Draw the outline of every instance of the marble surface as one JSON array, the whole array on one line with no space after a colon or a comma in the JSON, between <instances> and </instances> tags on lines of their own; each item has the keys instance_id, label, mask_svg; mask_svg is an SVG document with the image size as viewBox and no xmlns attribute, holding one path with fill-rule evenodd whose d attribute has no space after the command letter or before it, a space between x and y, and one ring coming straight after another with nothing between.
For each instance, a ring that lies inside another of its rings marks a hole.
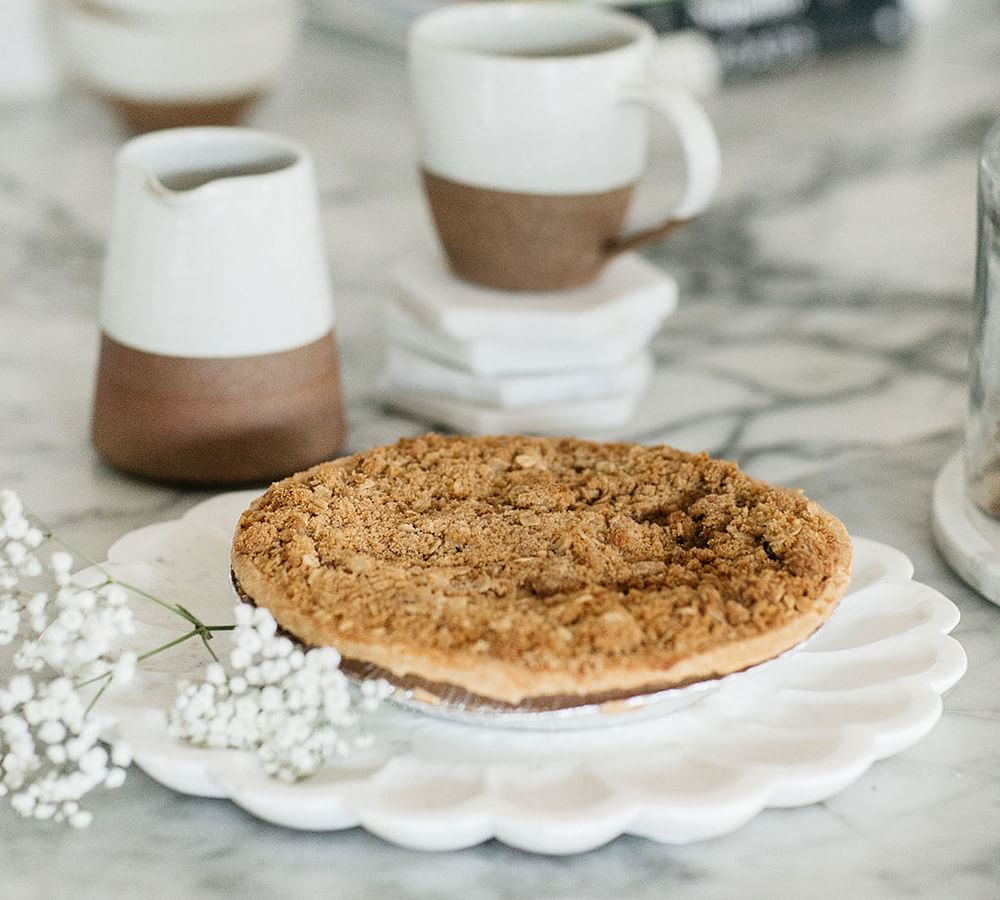
<instances>
[{"instance_id":1,"label":"marble surface","mask_svg":"<svg viewBox=\"0 0 1000 900\"><path fill-rule=\"evenodd\" d=\"M1000 611L960 584L933 548L928 516L934 475L960 441L973 264L975 166L978 143L1000 111L1000 29L993 0L956 0L902 52L847 55L804 72L728 90L709 102L725 154L725 185L713 211L648 255L679 279L682 302L654 343L658 370L634 437L736 457L754 474L803 487L860 534L897 545L916 560L916 576L956 600L964 617L956 633L969 653L969 674L946 698L946 714L936 730L912 750L880 764L833 801L804 809L766 812L731 837L672 848L630 837L578 858L533 857L496 844L434 857L399 849L360 832L302 835L262 825L225 803L178 797L134 772L122 792L95 799L96 824L83 835L19 821L0 808L0 895L13 900L114 897L168 900L203 898L559 898L791 899L997 898L1000 886ZM103 467L88 447L87 425L95 352L94 308L110 205L111 159L122 135L92 100L67 92L48 101L0 107L0 481L19 489L35 509L96 555L126 529L179 514L203 495L128 480ZM353 450L424 429L421 424L385 411L373 398L380 310L392 261L433 241L415 173L400 58L329 34L308 35L288 83L256 116L257 124L304 139L315 151L337 297ZM657 156L638 214L652 214L679 181L665 152Z\"/></svg>"}]
</instances>

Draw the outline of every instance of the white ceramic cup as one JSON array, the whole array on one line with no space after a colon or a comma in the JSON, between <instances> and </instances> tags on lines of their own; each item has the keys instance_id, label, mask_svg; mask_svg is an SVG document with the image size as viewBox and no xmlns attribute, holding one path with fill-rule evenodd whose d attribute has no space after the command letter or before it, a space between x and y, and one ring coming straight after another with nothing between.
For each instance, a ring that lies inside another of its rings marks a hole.
<instances>
[{"instance_id":1,"label":"white ceramic cup","mask_svg":"<svg viewBox=\"0 0 1000 900\"><path fill-rule=\"evenodd\" d=\"M94 445L117 467L148 477L189 482L228 483L263 481L296 471L337 453L344 435L330 283L311 158L301 145L267 133L235 128L192 128L161 131L132 140L118 154L113 218L100 302L102 339L93 428Z\"/></svg>"},{"instance_id":2,"label":"white ceramic cup","mask_svg":"<svg viewBox=\"0 0 1000 900\"><path fill-rule=\"evenodd\" d=\"M292 54L299 27L298 0L54 0L59 43L69 71L111 102L133 128L140 131L163 127L204 124L233 124L250 104L269 89Z\"/></svg>"},{"instance_id":3,"label":"white ceramic cup","mask_svg":"<svg viewBox=\"0 0 1000 900\"><path fill-rule=\"evenodd\" d=\"M493 287L542 290L589 282L612 253L657 238L705 210L717 189L721 156L714 131L700 104L683 89L652 81L648 71L657 40L649 25L621 12L564 2L467 3L447 7L419 18L409 34L410 71L421 164L435 222L453 268L464 277ZM648 111L664 117L679 134L687 175L686 189L661 224L629 239L618 236L634 187L646 169ZM553 245L575 244L575 256Z\"/></svg>"}]
</instances>

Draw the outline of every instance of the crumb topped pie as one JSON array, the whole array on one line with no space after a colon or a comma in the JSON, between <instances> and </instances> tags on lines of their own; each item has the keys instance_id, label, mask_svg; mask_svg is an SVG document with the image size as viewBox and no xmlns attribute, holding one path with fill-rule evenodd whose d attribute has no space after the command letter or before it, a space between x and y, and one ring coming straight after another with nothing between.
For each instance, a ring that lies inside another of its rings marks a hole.
<instances>
[{"instance_id":1,"label":"crumb topped pie","mask_svg":"<svg viewBox=\"0 0 1000 900\"><path fill-rule=\"evenodd\" d=\"M842 523L796 491L771 486L743 474L735 464L670 448L529 437L447 437L428 435L325 463L274 484L242 514L231 553L234 582L243 597L271 611L281 627L308 645L331 645L341 652L346 670L377 672L396 684L443 698L456 691L502 705L552 709L623 698L728 675L776 656L806 639L832 614L848 583L852 546Z\"/></svg>"}]
</instances>

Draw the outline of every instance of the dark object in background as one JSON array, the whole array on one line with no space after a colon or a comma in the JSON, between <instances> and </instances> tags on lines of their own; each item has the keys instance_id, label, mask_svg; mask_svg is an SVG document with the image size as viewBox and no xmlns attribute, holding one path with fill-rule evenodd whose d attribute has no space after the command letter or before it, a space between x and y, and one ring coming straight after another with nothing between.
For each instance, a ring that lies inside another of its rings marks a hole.
<instances>
[{"instance_id":1,"label":"dark object in background","mask_svg":"<svg viewBox=\"0 0 1000 900\"><path fill-rule=\"evenodd\" d=\"M912 22L903 0L655 0L624 7L630 12L646 20L661 34L691 28L709 35L717 48L721 68L726 80L791 68L821 53L861 46L895 46L902 43L911 30Z\"/></svg>"}]
</instances>

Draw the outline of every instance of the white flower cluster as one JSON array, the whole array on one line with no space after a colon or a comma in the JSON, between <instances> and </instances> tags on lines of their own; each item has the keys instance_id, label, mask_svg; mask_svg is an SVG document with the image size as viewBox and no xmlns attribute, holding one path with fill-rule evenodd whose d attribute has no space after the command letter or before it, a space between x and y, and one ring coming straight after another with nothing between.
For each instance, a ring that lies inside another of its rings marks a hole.
<instances>
[{"instance_id":1,"label":"white flower cluster","mask_svg":"<svg viewBox=\"0 0 1000 900\"><path fill-rule=\"evenodd\" d=\"M201 746L255 751L268 775L290 782L313 775L325 764L370 740L361 728L363 714L373 712L392 689L382 680L367 681L360 686L360 698L355 702L346 676L340 669L340 655L332 648L299 649L289 638L277 634L275 619L265 610L238 603L235 609L236 626L232 634L234 645L230 655L231 674L218 664L208 666L202 683L182 682L169 719L169 732L173 737Z\"/></svg>"},{"instance_id":2,"label":"white flower cluster","mask_svg":"<svg viewBox=\"0 0 1000 900\"><path fill-rule=\"evenodd\" d=\"M68 678L61 676L37 686L28 674L14 675L5 689L0 689L0 796L8 796L15 812L26 817L66 821L75 828L90 825L91 813L81 808L79 800L100 785L112 789L123 785L131 758L127 745L117 744L109 752L99 742L105 724L88 712L79 692Z\"/></svg>"},{"instance_id":3,"label":"white flower cluster","mask_svg":"<svg viewBox=\"0 0 1000 900\"><path fill-rule=\"evenodd\" d=\"M28 521L19 497L11 490L0 491L0 646L14 645L13 664L18 671L0 691L0 797L9 797L12 808L22 816L65 821L78 828L90 824L91 814L79 806L81 798L96 787L116 788L123 783L131 755L123 744L108 752L99 741L106 724L90 713L85 692L131 680L137 661L133 652L112 657L112 647L119 638L134 631L125 591L113 583L91 590L72 584L73 559L67 552L53 552L48 561L48 572L56 590L24 589L27 582L36 587L46 571L38 550L46 536Z\"/></svg>"},{"instance_id":4,"label":"white flower cluster","mask_svg":"<svg viewBox=\"0 0 1000 900\"><path fill-rule=\"evenodd\" d=\"M36 578L42 574L43 568L41 561L35 551L43 542L44 536L41 530L31 524L24 514L23 504L15 492L3 489L0 493L0 574L0 646L8 645L14 641L20 629L22 614L22 605L15 592L22 578Z\"/></svg>"},{"instance_id":5,"label":"white flower cluster","mask_svg":"<svg viewBox=\"0 0 1000 900\"><path fill-rule=\"evenodd\" d=\"M10 647L16 672L0 690L0 794L20 816L68 822L78 828L90 824L91 814L80 806L83 796L98 787L115 788L124 783L131 756L124 743L107 748L100 741L109 723L92 712L95 701L107 687L129 683L140 659L134 652L114 653L115 645L135 631L126 588L108 575L102 583L87 588L72 576L73 558L68 552L54 552L43 562L40 549L47 536L31 523L18 496L10 491L0 491L0 648ZM196 635L207 641L215 631L234 630L229 673L217 662L208 666L202 683L182 683L168 721L172 736L202 746L255 751L267 773L290 782L313 774L329 761L368 741L362 721L392 690L384 681L365 681L356 697L340 667L340 655L332 649L303 650L281 635L271 614L244 604L236 605L236 626L205 626L183 607L153 598L195 627L184 636L145 653L143 659Z\"/></svg>"},{"instance_id":6,"label":"white flower cluster","mask_svg":"<svg viewBox=\"0 0 1000 900\"><path fill-rule=\"evenodd\" d=\"M125 684L132 679L136 666L136 654L127 651L111 663L109 659L114 644L120 637L134 633L134 626L126 592L114 583L97 590L83 589L64 583L57 589L53 603L48 592L38 592L32 595L23 608L29 614L32 636L23 640L14 657L16 668L39 672L49 666L78 682L84 682L110 672L114 683ZM61 575L56 558L69 556L63 553L55 553L52 558L57 580Z\"/></svg>"}]
</instances>

